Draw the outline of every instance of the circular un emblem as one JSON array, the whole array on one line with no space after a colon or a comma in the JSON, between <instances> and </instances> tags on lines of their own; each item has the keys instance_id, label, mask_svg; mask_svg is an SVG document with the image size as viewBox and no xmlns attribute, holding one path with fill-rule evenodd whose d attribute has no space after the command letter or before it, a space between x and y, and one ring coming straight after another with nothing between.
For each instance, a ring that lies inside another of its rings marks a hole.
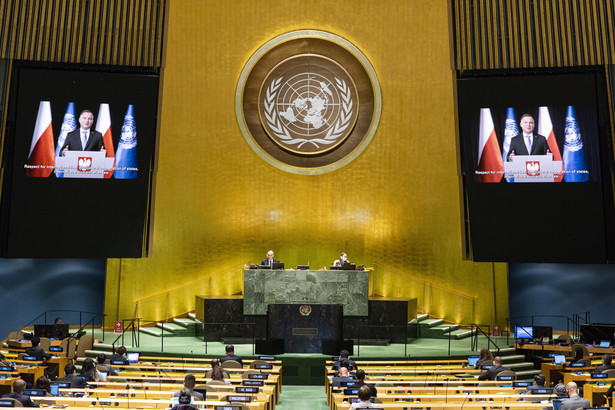
<instances>
[{"instance_id":1,"label":"circular un emblem","mask_svg":"<svg viewBox=\"0 0 615 410\"><path fill-rule=\"evenodd\" d=\"M268 42L256 51L247 63L240 76L236 94L236 112L241 131L248 143L258 155L270 164L285 171L302 174L319 174L338 169L352 161L367 147L377 128L381 110L381 96L378 80L372 66L360 50L343 38L327 32L308 30L302 30L284 34Z\"/></svg>"},{"instance_id":2,"label":"circular un emblem","mask_svg":"<svg viewBox=\"0 0 615 410\"><path fill-rule=\"evenodd\" d=\"M333 60L319 55L299 55L283 61L271 71L263 83L259 97L259 114L262 126L277 145L292 152L309 155L323 153L333 149L345 140L351 133L358 115L359 104L357 91L353 80L343 68Z\"/></svg>"},{"instance_id":3,"label":"circular un emblem","mask_svg":"<svg viewBox=\"0 0 615 410\"><path fill-rule=\"evenodd\" d=\"M299 310L300 314L303 316L308 316L311 314L312 310L310 305L300 305Z\"/></svg>"}]
</instances>

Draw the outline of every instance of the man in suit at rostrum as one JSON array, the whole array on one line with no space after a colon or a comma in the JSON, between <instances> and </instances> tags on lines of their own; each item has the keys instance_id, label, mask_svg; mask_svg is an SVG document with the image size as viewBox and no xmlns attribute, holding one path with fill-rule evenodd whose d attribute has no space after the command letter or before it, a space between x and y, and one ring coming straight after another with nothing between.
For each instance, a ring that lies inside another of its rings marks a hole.
<instances>
[{"instance_id":1,"label":"man in suit at rostrum","mask_svg":"<svg viewBox=\"0 0 615 410\"><path fill-rule=\"evenodd\" d=\"M274 252L271 250L269 250L266 255L266 258L261 261L261 265L266 266L270 266L274 263L279 263L279 260L275 259L274 256Z\"/></svg>"},{"instance_id":2,"label":"man in suit at rostrum","mask_svg":"<svg viewBox=\"0 0 615 410\"><path fill-rule=\"evenodd\" d=\"M80 127L75 130L68 133L65 142L60 151L61 155L65 156L66 151L70 150L77 151L105 151L105 148L102 134L99 132L91 129L94 121L94 117L92 112L88 110L85 110L80 113L79 120Z\"/></svg>"},{"instance_id":3,"label":"man in suit at rostrum","mask_svg":"<svg viewBox=\"0 0 615 410\"><path fill-rule=\"evenodd\" d=\"M549 151L548 143L545 137L534 132L535 123L534 122L534 118L529 114L525 114L521 116L520 125L522 132L511 139L509 152L507 157L507 161L510 162L515 155L546 155Z\"/></svg>"}]
</instances>

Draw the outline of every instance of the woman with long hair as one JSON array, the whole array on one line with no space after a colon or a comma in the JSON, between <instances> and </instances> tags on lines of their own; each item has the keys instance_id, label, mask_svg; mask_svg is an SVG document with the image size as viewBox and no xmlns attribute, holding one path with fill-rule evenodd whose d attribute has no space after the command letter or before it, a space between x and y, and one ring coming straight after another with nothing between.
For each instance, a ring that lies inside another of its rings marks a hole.
<instances>
[{"instance_id":1,"label":"woman with long hair","mask_svg":"<svg viewBox=\"0 0 615 410\"><path fill-rule=\"evenodd\" d=\"M95 362L91 358L87 358L82 362L81 374L82 378L84 376L89 378L90 381L95 381L97 382L106 381L105 377L97 370Z\"/></svg>"}]
</instances>

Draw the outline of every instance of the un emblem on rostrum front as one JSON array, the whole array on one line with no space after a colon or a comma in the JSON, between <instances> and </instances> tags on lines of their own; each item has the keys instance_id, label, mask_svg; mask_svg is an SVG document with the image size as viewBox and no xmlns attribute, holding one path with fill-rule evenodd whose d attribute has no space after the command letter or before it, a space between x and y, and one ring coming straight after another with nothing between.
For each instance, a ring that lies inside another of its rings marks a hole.
<instances>
[{"instance_id":1,"label":"un emblem on rostrum front","mask_svg":"<svg viewBox=\"0 0 615 410\"><path fill-rule=\"evenodd\" d=\"M259 115L263 126L268 134L277 145L289 151L305 154L318 154L331 150L344 141L352 130L358 114L358 97L355 85L351 78L339 64L325 57L316 55L300 55L287 59L274 68L263 82L259 98Z\"/></svg>"}]
</instances>

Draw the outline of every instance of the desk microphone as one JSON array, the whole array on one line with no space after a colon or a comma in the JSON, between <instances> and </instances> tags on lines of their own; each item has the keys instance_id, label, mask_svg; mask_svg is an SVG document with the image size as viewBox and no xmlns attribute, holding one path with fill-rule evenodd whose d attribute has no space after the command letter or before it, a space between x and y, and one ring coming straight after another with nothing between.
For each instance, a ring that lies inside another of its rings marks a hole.
<instances>
[{"instance_id":1,"label":"desk microphone","mask_svg":"<svg viewBox=\"0 0 615 410\"><path fill-rule=\"evenodd\" d=\"M127 408L130 408L130 385L128 384L126 385L127 393Z\"/></svg>"},{"instance_id":2,"label":"desk microphone","mask_svg":"<svg viewBox=\"0 0 615 410\"><path fill-rule=\"evenodd\" d=\"M464 406L467 399L470 394L469 392L465 394L467 395L466 396L461 407L460 406L460 410L463 409Z\"/></svg>"},{"instance_id":3,"label":"desk microphone","mask_svg":"<svg viewBox=\"0 0 615 410\"><path fill-rule=\"evenodd\" d=\"M102 410L104 410L104 407L101 402L99 397L97 395L96 399Z\"/></svg>"},{"instance_id":4,"label":"desk microphone","mask_svg":"<svg viewBox=\"0 0 615 410\"><path fill-rule=\"evenodd\" d=\"M445 393L445 403L448 403L447 400L448 386L450 378L450 374L448 378L447 376L446 382Z\"/></svg>"},{"instance_id":5,"label":"desk microphone","mask_svg":"<svg viewBox=\"0 0 615 410\"><path fill-rule=\"evenodd\" d=\"M144 385L144 381L142 379L141 382L141 386L144 393L145 399L146 400L147 400L147 396L146 389Z\"/></svg>"},{"instance_id":6,"label":"desk microphone","mask_svg":"<svg viewBox=\"0 0 615 410\"><path fill-rule=\"evenodd\" d=\"M436 376L434 384L434 394L433 392L434 396L436 394L437 384L438 374L436 370L435 376Z\"/></svg>"}]
</instances>

